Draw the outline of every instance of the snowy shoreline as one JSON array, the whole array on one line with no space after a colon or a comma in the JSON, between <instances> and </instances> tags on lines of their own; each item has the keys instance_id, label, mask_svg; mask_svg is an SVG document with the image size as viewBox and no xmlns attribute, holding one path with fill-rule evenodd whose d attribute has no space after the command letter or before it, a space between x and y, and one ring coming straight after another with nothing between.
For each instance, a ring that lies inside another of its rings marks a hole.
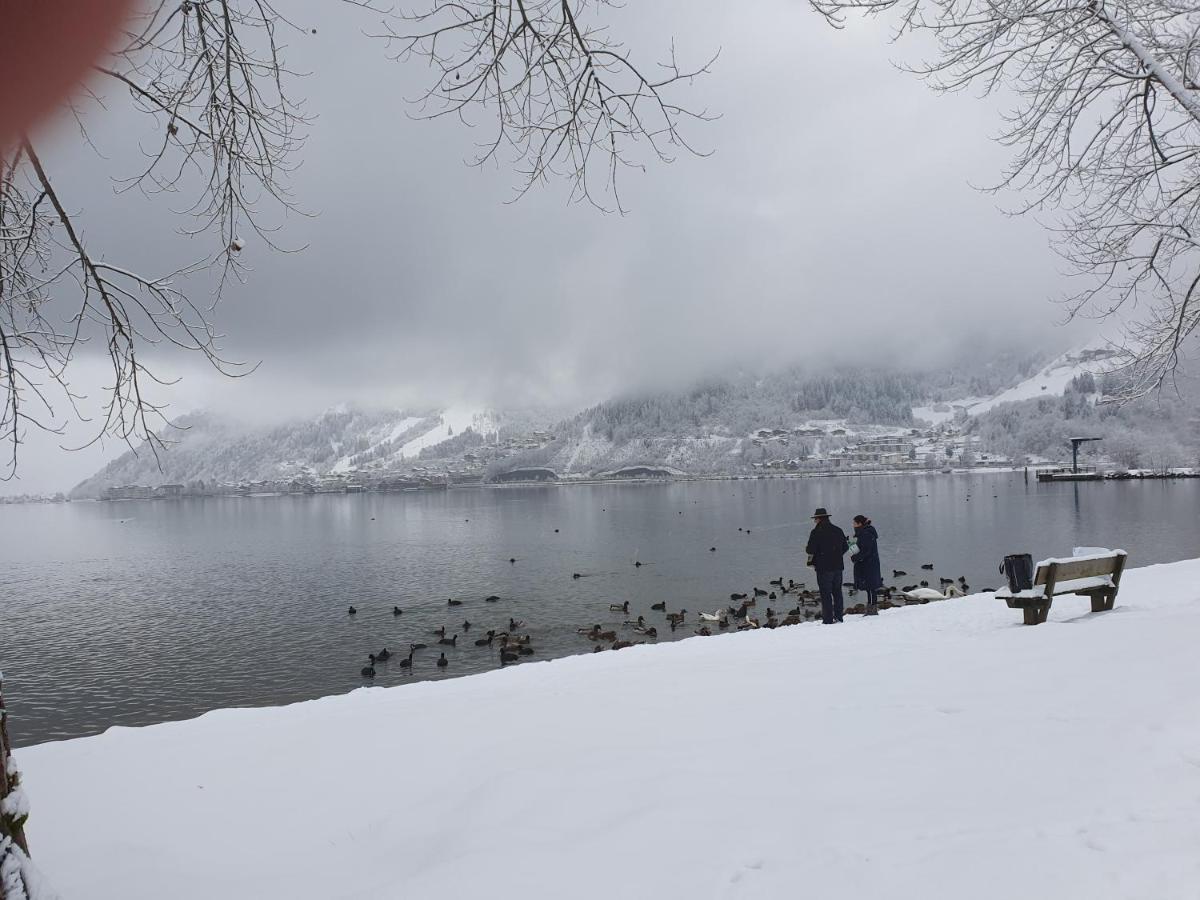
<instances>
[{"instance_id":1,"label":"snowy shoreline","mask_svg":"<svg viewBox=\"0 0 1200 900\"><path fill-rule=\"evenodd\" d=\"M1200 633L1200 559L1127 570L1115 611L1091 615L1086 598L1057 599L1047 624L1031 628L990 594L896 610L841 626L750 632L525 665L493 673L394 688L373 688L283 707L220 710L189 720L18 749L32 808L28 831L33 858L66 898L469 896L517 897L791 897L804 890L825 897L1194 897L1200 877L1200 702L1189 678Z\"/></svg>"}]
</instances>

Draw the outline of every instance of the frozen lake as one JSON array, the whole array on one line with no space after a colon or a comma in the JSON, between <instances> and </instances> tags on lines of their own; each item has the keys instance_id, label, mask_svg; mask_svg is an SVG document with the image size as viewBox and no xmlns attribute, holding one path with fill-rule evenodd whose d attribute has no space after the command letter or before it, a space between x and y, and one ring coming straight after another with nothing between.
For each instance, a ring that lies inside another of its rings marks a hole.
<instances>
[{"instance_id":1,"label":"frozen lake","mask_svg":"<svg viewBox=\"0 0 1200 900\"><path fill-rule=\"evenodd\" d=\"M1000 585L996 567L1004 554L1065 555L1076 545L1124 547L1133 566L1192 557L1200 550L1200 480L1055 484L1026 483L1021 474L974 474L526 487L409 493L0 506L0 561L3 591L0 646L13 741L21 745L192 716L214 708L285 703L354 689L369 651L406 649L411 640L429 643L408 675L394 661L378 666L376 685L462 675L497 667L497 650L473 646L486 630L523 619L540 659L593 650L575 629L595 623L614 628L626 618L608 605L630 601L630 619L644 614L665 641L693 636L694 624L672 635L654 603L694 614L727 605L729 596L781 576L814 585L801 553L813 508L826 505L845 529L856 512L871 515L880 533L885 579L896 585L963 575L974 590ZM461 634L446 670L436 668L434 627ZM910 576L887 580L893 568Z\"/></svg>"}]
</instances>

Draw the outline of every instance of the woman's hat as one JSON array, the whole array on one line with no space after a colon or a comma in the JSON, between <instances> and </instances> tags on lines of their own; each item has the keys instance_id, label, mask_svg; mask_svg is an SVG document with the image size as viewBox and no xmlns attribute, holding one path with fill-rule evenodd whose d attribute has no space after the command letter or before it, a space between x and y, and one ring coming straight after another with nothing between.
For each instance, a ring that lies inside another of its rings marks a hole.
<instances>
[{"instance_id":1,"label":"woman's hat","mask_svg":"<svg viewBox=\"0 0 1200 900\"><path fill-rule=\"evenodd\" d=\"M818 507L813 514L812 518L816 519L819 518L828 518L829 514L824 507Z\"/></svg>"}]
</instances>

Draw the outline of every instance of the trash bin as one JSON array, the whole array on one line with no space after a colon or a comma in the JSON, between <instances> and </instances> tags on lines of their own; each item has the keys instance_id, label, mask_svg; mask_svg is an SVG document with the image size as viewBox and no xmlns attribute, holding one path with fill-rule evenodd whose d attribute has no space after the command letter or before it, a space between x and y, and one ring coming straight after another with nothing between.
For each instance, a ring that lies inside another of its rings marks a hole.
<instances>
[{"instance_id":1,"label":"trash bin","mask_svg":"<svg viewBox=\"0 0 1200 900\"><path fill-rule=\"evenodd\" d=\"M1006 556L998 569L1006 577L1010 592L1015 593L1033 588L1033 562L1031 554L1014 554Z\"/></svg>"}]
</instances>

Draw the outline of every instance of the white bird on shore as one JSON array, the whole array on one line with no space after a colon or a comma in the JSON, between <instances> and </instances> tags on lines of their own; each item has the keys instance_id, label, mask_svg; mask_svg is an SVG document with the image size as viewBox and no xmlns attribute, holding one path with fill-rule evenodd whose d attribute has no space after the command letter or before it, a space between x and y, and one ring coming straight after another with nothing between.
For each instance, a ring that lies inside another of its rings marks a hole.
<instances>
[{"instance_id":1,"label":"white bird on shore","mask_svg":"<svg viewBox=\"0 0 1200 900\"><path fill-rule=\"evenodd\" d=\"M923 587L902 593L906 598L931 600L945 600L954 595L944 594L932 588Z\"/></svg>"}]
</instances>

